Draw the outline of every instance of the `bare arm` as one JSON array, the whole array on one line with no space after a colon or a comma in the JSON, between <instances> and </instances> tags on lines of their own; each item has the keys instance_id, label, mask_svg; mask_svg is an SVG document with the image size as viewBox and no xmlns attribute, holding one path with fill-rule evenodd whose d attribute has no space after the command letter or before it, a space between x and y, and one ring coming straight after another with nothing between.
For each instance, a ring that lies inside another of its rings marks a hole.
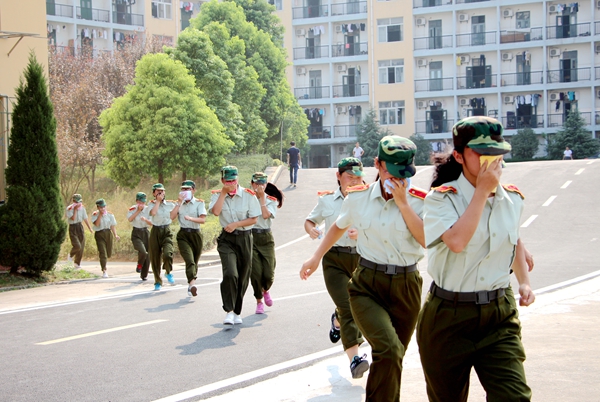
<instances>
[{"instance_id":1,"label":"bare arm","mask_svg":"<svg viewBox=\"0 0 600 402\"><path fill-rule=\"evenodd\" d=\"M318 268L320 261L328 250L342 237L346 230L338 227L335 222L328 230L326 235L312 256L304 262L300 271L300 278L304 280L308 279ZM305 227L306 229L306 222Z\"/></svg>"},{"instance_id":2,"label":"bare arm","mask_svg":"<svg viewBox=\"0 0 600 402\"><path fill-rule=\"evenodd\" d=\"M136 218L143 209L143 206L141 210L139 207L137 207L135 212L129 217L128 216L128 221L131 222Z\"/></svg>"},{"instance_id":3,"label":"bare arm","mask_svg":"<svg viewBox=\"0 0 600 402\"><path fill-rule=\"evenodd\" d=\"M212 208L212 212L215 216L219 216L222 211L223 204L226 196L227 196L227 193L226 193L223 188L216 202L213 206Z\"/></svg>"},{"instance_id":4,"label":"bare arm","mask_svg":"<svg viewBox=\"0 0 600 402\"><path fill-rule=\"evenodd\" d=\"M114 225L110 227L110 229L116 239L119 240L120 238L121 237L117 234L116 229L116 225L115 227Z\"/></svg>"},{"instance_id":5,"label":"bare arm","mask_svg":"<svg viewBox=\"0 0 600 402\"><path fill-rule=\"evenodd\" d=\"M395 203L399 209L406 224L409 230L413 236L422 247L425 247L425 242L423 221L412 208L408 202L407 195L407 190L408 180L393 178L391 180L394 184L394 189L392 189L393 198Z\"/></svg>"},{"instance_id":6,"label":"bare arm","mask_svg":"<svg viewBox=\"0 0 600 402\"><path fill-rule=\"evenodd\" d=\"M519 289L520 299L519 304L522 306L530 306L535 300L535 296L530 286L529 271L525 256L525 248L520 238L517 243L515 259L512 266L516 278L519 284Z\"/></svg>"},{"instance_id":7,"label":"bare arm","mask_svg":"<svg viewBox=\"0 0 600 402\"><path fill-rule=\"evenodd\" d=\"M93 231L90 224L88 219L86 219L88 218L84 219L84 221L90 232L93 233Z\"/></svg>"},{"instance_id":8,"label":"bare arm","mask_svg":"<svg viewBox=\"0 0 600 402\"><path fill-rule=\"evenodd\" d=\"M184 219L195 223L204 224L206 219L206 215L202 215L198 217L185 216Z\"/></svg>"},{"instance_id":9,"label":"bare arm","mask_svg":"<svg viewBox=\"0 0 600 402\"><path fill-rule=\"evenodd\" d=\"M231 233L237 228L240 227L248 226L256 224L258 217L250 217L252 218L247 218L241 221L233 222L227 225L224 229L226 232Z\"/></svg>"},{"instance_id":10,"label":"bare arm","mask_svg":"<svg viewBox=\"0 0 600 402\"><path fill-rule=\"evenodd\" d=\"M304 227L305 230L311 239L317 239L321 232L317 227L317 224L309 220L305 220Z\"/></svg>"}]
</instances>

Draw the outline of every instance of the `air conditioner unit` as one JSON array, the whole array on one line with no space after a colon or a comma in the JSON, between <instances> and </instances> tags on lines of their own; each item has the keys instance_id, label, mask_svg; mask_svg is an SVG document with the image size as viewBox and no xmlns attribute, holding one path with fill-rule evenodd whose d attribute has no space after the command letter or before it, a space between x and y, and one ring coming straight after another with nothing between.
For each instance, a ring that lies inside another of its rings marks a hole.
<instances>
[{"instance_id":1,"label":"air conditioner unit","mask_svg":"<svg viewBox=\"0 0 600 402\"><path fill-rule=\"evenodd\" d=\"M558 57L562 54L561 53L560 49L556 48L552 48L548 50L550 51L550 57Z\"/></svg>"},{"instance_id":2,"label":"air conditioner unit","mask_svg":"<svg viewBox=\"0 0 600 402\"><path fill-rule=\"evenodd\" d=\"M460 106L468 106L469 104L469 99L465 98L460 98L459 101Z\"/></svg>"},{"instance_id":3,"label":"air conditioner unit","mask_svg":"<svg viewBox=\"0 0 600 402\"><path fill-rule=\"evenodd\" d=\"M343 152L345 151L345 147L344 146L340 146L338 149L339 152Z\"/></svg>"},{"instance_id":4,"label":"air conditioner unit","mask_svg":"<svg viewBox=\"0 0 600 402\"><path fill-rule=\"evenodd\" d=\"M345 64L341 64L337 66L337 71L339 72L343 72L347 71L347 66Z\"/></svg>"},{"instance_id":5,"label":"air conditioner unit","mask_svg":"<svg viewBox=\"0 0 600 402\"><path fill-rule=\"evenodd\" d=\"M343 28L342 25L336 25L335 27L335 31L338 32L343 32Z\"/></svg>"},{"instance_id":6,"label":"air conditioner unit","mask_svg":"<svg viewBox=\"0 0 600 402\"><path fill-rule=\"evenodd\" d=\"M417 18L416 21L416 25L418 26L422 26L426 25L426 19L424 18Z\"/></svg>"},{"instance_id":7,"label":"air conditioner unit","mask_svg":"<svg viewBox=\"0 0 600 402\"><path fill-rule=\"evenodd\" d=\"M297 75L305 75L306 73L306 68L302 67L297 67L297 71L296 69Z\"/></svg>"},{"instance_id":8,"label":"air conditioner unit","mask_svg":"<svg viewBox=\"0 0 600 402\"><path fill-rule=\"evenodd\" d=\"M513 54L511 53L502 53L502 60L505 61L509 61L513 59Z\"/></svg>"},{"instance_id":9,"label":"air conditioner unit","mask_svg":"<svg viewBox=\"0 0 600 402\"><path fill-rule=\"evenodd\" d=\"M297 29L296 30L296 36L305 36L305 30L301 28Z\"/></svg>"},{"instance_id":10,"label":"air conditioner unit","mask_svg":"<svg viewBox=\"0 0 600 402\"><path fill-rule=\"evenodd\" d=\"M600 0L598 0L596 6L599 10L600 8Z\"/></svg>"},{"instance_id":11,"label":"air conditioner unit","mask_svg":"<svg viewBox=\"0 0 600 402\"><path fill-rule=\"evenodd\" d=\"M419 67L423 67L427 66L428 62L427 63L427 59L417 59L417 66Z\"/></svg>"},{"instance_id":12,"label":"air conditioner unit","mask_svg":"<svg viewBox=\"0 0 600 402\"><path fill-rule=\"evenodd\" d=\"M461 65L464 64L468 64L470 61L470 56L468 55L461 55L460 58Z\"/></svg>"},{"instance_id":13,"label":"air conditioner unit","mask_svg":"<svg viewBox=\"0 0 600 402\"><path fill-rule=\"evenodd\" d=\"M427 107L427 102L425 101L418 101L417 104L417 106L419 109L423 109Z\"/></svg>"},{"instance_id":14,"label":"air conditioner unit","mask_svg":"<svg viewBox=\"0 0 600 402\"><path fill-rule=\"evenodd\" d=\"M341 106L337 106L336 109L336 111L338 115L341 114L346 114L347 111L345 107Z\"/></svg>"},{"instance_id":15,"label":"air conditioner unit","mask_svg":"<svg viewBox=\"0 0 600 402\"><path fill-rule=\"evenodd\" d=\"M597 93L597 97L600 98L600 90L598 90Z\"/></svg>"},{"instance_id":16,"label":"air conditioner unit","mask_svg":"<svg viewBox=\"0 0 600 402\"><path fill-rule=\"evenodd\" d=\"M504 96L503 99L504 99L504 103L506 104L510 104L514 103L514 97L512 96Z\"/></svg>"},{"instance_id":17,"label":"air conditioner unit","mask_svg":"<svg viewBox=\"0 0 600 402\"><path fill-rule=\"evenodd\" d=\"M550 96L549 94L550 101L554 101L559 100L560 96L559 97L559 93L550 93Z\"/></svg>"},{"instance_id":18,"label":"air conditioner unit","mask_svg":"<svg viewBox=\"0 0 600 402\"><path fill-rule=\"evenodd\" d=\"M557 6L558 5L549 5L548 12L551 13L558 13Z\"/></svg>"},{"instance_id":19,"label":"air conditioner unit","mask_svg":"<svg viewBox=\"0 0 600 402\"><path fill-rule=\"evenodd\" d=\"M507 9L503 10L503 17L505 18L512 17L513 15L513 10L511 9Z\"/></svg>"},{"instance_id":20,"label":"air conditioner unit","mask_svg":"<svg viewBox=\"0 0 600 402\"><path fill-rule=\"evenodd\" d=\"M469 15L467 14L459 14L458 17L459 22L468 22L469 20Z\"/></svg>"},{"instance_id":21,"label":"air conditioner unit","mask_svg":"<svg viewBox=\"0 0 600 402\"><path fill-rule=\"evenodd\" d=\"M596 45L595 50L596 48L595 52L597 53L600 53L600 45Z\"/></svg>"}]
</instances>

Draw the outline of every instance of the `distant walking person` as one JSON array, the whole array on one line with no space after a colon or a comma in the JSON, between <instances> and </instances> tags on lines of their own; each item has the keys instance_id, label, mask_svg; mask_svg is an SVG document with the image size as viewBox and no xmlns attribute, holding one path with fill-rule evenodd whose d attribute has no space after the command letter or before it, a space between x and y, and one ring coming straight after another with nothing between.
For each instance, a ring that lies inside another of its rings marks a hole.
<instances>
[{"instance_id":1,"label":"distant walking person","mask_svg":"<svg viewBox=\"0 0 600 402\"><path fill-rule=\"evenodd\" d=\"M297 180L298 170L301 164L301 157L300 150L295 146L296 144L294 141L290 142L291 147L287 151L287 163L289 167L290 173L290 184L296 187Z\"/></svg>"},{"instance_id":2,"label":"distant walking person","mask_svg":"<svg viewBox=\"0 0 600 402\"><path fill-rule=\"evenodd\" d=\"M108 278L107 269L107 260L112 256L113 240L112 235L118 240L121 238L117 235L116 228L117 223L113 213L107 210L105 199L98 199L96 202L97 210L92 215L94 234L98 250L100 263L103 275L103 278Z\"/></svg>"},{"instance_id":3,"label":"distant walking person","mask_svg":"<svg viewBox=\"0 0 600 402\"><path fill-rule=\"evenodd\" d=\"M165 189L162 183L158 183L153 186L153 195L156 199L151 201L153 205L150 211L151 220L153 225L150 233L149 246L149 255L155 281L155 291L159 291L162 287L161 268L161 258L162 260L162 267L166 272L165 276L171 285L176 284L171 273L173 262L173 234L170 228L172 221L170 214L175 207L175 202L165 200Z\"/></svg>"},{"instance_id":4,"label":"distant walking person","mask_svg":"<svg viewBox=\"0 0 600 402\"><path fill-rule=\"evenodd\" d=\"M362 160L362 156L364 153L364 151L362 147L361 149L359 142L356 142L355 147L353 150L353 156L358 159L361 160Z\"/></svg>"},{"instance_id":5,"label":"distant walking person","mask_svg":"<svg viewBox=\"0 0 600 402\"><path fill-rule=\"evenodd\" d=\"M146 205L147 195L141 191L136 194L136 204L129 208L127 216L128 220L133 227L131 236L131 240L134 248L138 253L138 259L136 268L136 272L140 274L140 278L144 281L146 280L149 272L150 259L148 254L149 244L149 227L153 225L149 219L150 207Z\"/></svg>"},{"instance_id":6,"label":"distant walking person","mask_svg":"<svg viewBox=\"0 0 600 402\"><path fill-rule=\"evenodd\" d=\"M68 261L73 261L76 268L81 268L80 265L85 245L85 235L82 223L84 221L91 234L93 232L89 222L86 210L82 203L82 196L79 194L74 194L72 198L72 203L66 209L66 215L69 225L69 235L72 246L72 248L68 256Z\"/></svg>"},{"instance_id":7,"label":"distant walking person","mask_svg":"<svg viewBox=\"0 0 600 402\"><path fill-rule=\"evenodd\" d=\"M563 160L571 160L574 158L572 157L573 153L572 150L568 147L566 147L565 151L563 153Z\"/></svg>"}]
</instances>

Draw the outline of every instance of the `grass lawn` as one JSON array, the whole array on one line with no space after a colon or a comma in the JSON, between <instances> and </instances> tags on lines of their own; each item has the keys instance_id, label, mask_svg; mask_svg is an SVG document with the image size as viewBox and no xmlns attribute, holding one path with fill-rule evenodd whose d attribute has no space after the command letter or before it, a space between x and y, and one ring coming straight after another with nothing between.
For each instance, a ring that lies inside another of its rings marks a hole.
<instances>
[{"instance_id":1,"label":"grass lawn","mask_svg":"<svg viewBox=\"0 0 600 402\"><path fill-rule=\"evenodd\" d=\"M40 278L33 278L20 275L13 275L5 270L0 270L0 292L9 290L22 289L40 286L47 284L78 279L82 279L97 278L98 276L82 269L76 269L71 265L69 266L64 266L60 268L56 268L52 271L44 272Z\"/></svg>"}]
</instances>

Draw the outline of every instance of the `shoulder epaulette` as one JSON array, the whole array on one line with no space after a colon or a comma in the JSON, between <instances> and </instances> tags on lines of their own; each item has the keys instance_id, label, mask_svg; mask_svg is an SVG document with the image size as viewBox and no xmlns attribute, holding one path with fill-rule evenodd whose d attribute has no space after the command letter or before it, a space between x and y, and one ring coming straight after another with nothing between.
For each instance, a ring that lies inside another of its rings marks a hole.
<instances>
[{"instance_id":1,"label":"shoulder epaulette","mask_svg":"<svg viewBox=\"0 0 600 402\"><path fill-rule=\"evenodd\" d=\"M334 193L334 191L332 190L327 190L325 191L320 191L317 193L319 197L326 195L329 195Z\"/></svg>"},{"instance_id":2,"label":"shoulder epaulette","mask_svg":"<svg viewBox=\"0 0 600 402\"><path fill-rule=\"evenodd\" d=\"M257 194L254 191L247 188L244 188L244 192L245 191L249 193L254 196Z\"/></svg>"},{"instance_id":3,"label":"shoulder epaulette","mask_svg":"<svg viewBox=\"0 0 600 402\"><path fill-rule=\"evenodd\" d=\"M107 214L111 214L114 215L112 212L107 210Z\"/></svg>"},{"instance_id":4,"label":"shoulder epaulette","mask_svg":"<svg viewBox=\"0 0 600 402\"><path fill-rule=\"evenodd\" d=\"M268 194L266 198L271 199L269 200L276 201L277 203L278 199L277 198L269 195Z\"/></svg>"},{"instance_id":5,"label":"shoulder epaulette","mask_svg":"<svg viewBox=\"0 0 600 402\"><path fill-rule=\"evenodd\" d=\"M68 210L70 210L74 208L73 205L74 204L72 204L68 206L67 209Z\"/></svg>"},{"instance_id":6,"label":"shoulder epaulette","mask_svg":"<svg viewBox=\"0 0 600 402\"><path fill-rule=\"evenodd\" d=\"M502 187L507 191L517 193L522 199L526 199L525 198L523 194L518 188L518 187L512 184L503 184Z\"/></svg>"},{"instance_id":7,"label":"shoulder epaulette","mask_svg":"<svg viewBox=\"0 0 600 402\"><path fill-rule=\"evenodd\" d=\"M131 206L133 207L129 208L129 211L133 211L133 210L137 209L137 206Z\"/></svg>"},{"instance_id":8,"label":"shoulder epaulette","mask_svg":"<svg viewBox=\"0 0 600 402\"><path fill-rule=\"evenodd\" d=\"M203 199L195 198L196 201L201 202L205 202Z\"/></svg>"},{"instance_id":9,"label":"shoulder epaulette","mask_svg":"<svg viewBox=\"0 0 600 402\"><path fill-rule=\"evenodd\" d=\"M455 194L457 193L457 189L451 186L439 186L432 189L438 192L444 193L451 192Z\"/></svg>"},{"instance_id":10,"label":"shoulder epaulette","mask_svg":"<svg viewBox=\"0 0 600 402\"><path fill-rule=\"evenodd\" d=\"M156 200L151 200L150 202L154 204L155 202L156 204Z\"/></svg>"},{"instance_id":11,"label":"shoulder epaulette","mask_svg":"<svg viewBox=\"0 0 600 402\"><path fill-rule=\"evenodd\" d=\"M411 195L417 198L421 199L425 199L425 198L427 194L425 191L419 188L413 187L411 187L408 192Z\"/></svg>"},{"instance_id":12,"label":"shoulder epaulette","mask_svg":"<svg viewBox=\"0 0 600 402\"><path fill-rule=\"evenodd\" d=\"M348 193L353 192L357 192L364 191L368 189L369 189L369 185L358 185L356 186L348 187L347 190Z\"/></svg>"},{"instance_id":13,"label":"shoulder epaulette","mask_svg":"<svg viewBox=\"0 0 600 402\"><path fill-rule=\"evenodd\" d=\"M216 189L218 190L211 190L211 194L213 194L220 193L221 191L221 189Z\"/></svg>"},{"instance_id":14,"label":"shoulder epaulette","mask_svg":"<svg viewBox=\"0 0 600 402\"><path fill-rule=\"evenodd\" d=\"M93 215L97 215L98 213L98 211L95 211L91 214Z\"/></svg>"}]
</instances>

